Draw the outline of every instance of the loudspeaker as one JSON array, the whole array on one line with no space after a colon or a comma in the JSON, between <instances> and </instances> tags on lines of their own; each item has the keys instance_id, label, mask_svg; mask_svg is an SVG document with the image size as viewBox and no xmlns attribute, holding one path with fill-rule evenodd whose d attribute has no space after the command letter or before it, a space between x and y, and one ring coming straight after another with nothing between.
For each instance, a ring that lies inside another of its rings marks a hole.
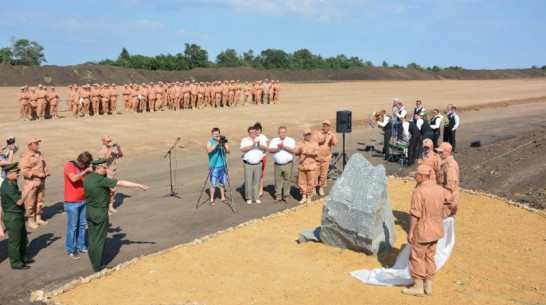
<instances>
[{"instance_id":1,"label":"loudspeaker","mask_svg":"<svg viewBox=\"0 0 546 305\"><path fill-rule=\"evenodd\" d=\"M351 130L352 122L352 112L348 110L343 110L341 111L337 111L336 120L336 132L339 133L351 133L352 129Z\"/></svg>"}]
</instances>

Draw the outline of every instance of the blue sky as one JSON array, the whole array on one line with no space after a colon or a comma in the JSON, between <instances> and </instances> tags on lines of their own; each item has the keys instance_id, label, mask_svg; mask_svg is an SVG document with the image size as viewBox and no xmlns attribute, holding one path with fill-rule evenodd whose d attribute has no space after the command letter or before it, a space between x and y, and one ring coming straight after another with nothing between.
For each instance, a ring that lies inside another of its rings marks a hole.
<instances>
[{"instance_id":1,"label":"blue sky","mask_svg":"<svg viewBox=\"0 0 546 305\"><path fill-rule=\"evenodd\" d=\"M460 66L471 69L525 68L546 65L546 0L349 0L158 0L154 1L134 0L76 0L70 1L50 0L14 1L3 1L0 13L0 47L11 46L12 37L34 40L44 46L48 65L71 65L110 58L115 60L124 46L131 54L154 55L183 53L185 43L195 43L209 52L209 60L214 61L219 52L232 48L240 54L251 49L257 54L268 48L280 49L290 53L305 48L324 57L344 54L349 57L357 56L379 66L383 61L404 66L414 61L422 66Z\"/></svg>"}]
</instances>

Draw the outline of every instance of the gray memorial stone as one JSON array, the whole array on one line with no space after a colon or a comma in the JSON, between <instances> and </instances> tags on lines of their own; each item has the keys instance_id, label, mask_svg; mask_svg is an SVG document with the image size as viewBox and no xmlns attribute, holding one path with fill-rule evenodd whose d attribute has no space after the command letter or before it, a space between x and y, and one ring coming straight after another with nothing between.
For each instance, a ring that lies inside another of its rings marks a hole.
<instances>
[{"instance_id":1,"label":"gray memorial stone","mask_svg":"<svg viewBox=\"0 0 546 305\"><path fill-rule=\"evenodd\" d=\"M328 199L323 208L321 223L320 238L322 242L328 245L358 251L375 257L378 253L391 249L395 241L394 219L387 191L387 181L385 169L381 164L374 166L360 154L353 154L346 166L340 178L336 181L329 194Z\"/></svg>"}]
</instances>

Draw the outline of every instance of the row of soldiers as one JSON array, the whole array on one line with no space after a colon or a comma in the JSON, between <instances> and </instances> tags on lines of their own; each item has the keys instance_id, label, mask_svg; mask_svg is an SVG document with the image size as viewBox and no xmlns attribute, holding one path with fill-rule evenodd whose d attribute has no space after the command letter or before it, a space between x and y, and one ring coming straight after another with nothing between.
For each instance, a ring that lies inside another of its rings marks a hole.
<instances>
[{"instance_id":1,"label":"row of soldiers","mask_svg":"<svg viewBox=\"0 0 546 305\"><path fill-rule=\"evenodd\" d=\"M172 110L191 109L200 109L208 106L213 107L235 107L241 105L246 105L251 102L255 104L274 103L279 103L280 88L279 81L275 79L270 81L266 79L265 81L256 81L251 85L247 82L241 84L239 80L207 82L181 82L167 83L159 82L156 86L152 81L150 84L142 83L141 85L135 84L125 84L122 93L125 108L137 113L146 112L153 112L167 108Z\"/></svg>"},{"instance_id":2,"label":"row of soldiers","mask_svg":"<svg viewBox=\"0 0 546 305\"><path fill-rule=\"evenodd\" d=\"M251 103L256 104L273 103L275 104L279 102L280 89L279 80L256 81L252 84L247 82L243 84L239 80L206 82L197 82L193 81L166 83L159 81L156 86L152 81L148 84L125 84L121 92L124 108L135 113L162 111L166 109L178 110L183 109L200 109L207 106L214 107L232 107ZM116 84L96 84L86 84L80 87L76 84L68 86L68 103L73 117L87 117L93 115L117 114L117 100L119 95ZM20 105L20 120L43 119L49 117L58 119L58 108L59 96L53 87L49 89L39 83L37 91L34 87L23 86L18 94Z\"/></svg>"},{"instance_id":3,"label":"row of soldiers","mask_svg":"<svg viewBox=\"0 0 546 305\"><path fill-rule=\"evenodd\" d=\"M39 83L38 88L25 86L20 87L20 91L17 96L19 101L20 119L23 120L27 120L36 119L43 120L47 117L58 118L58 108L59 96L54 87L48 88Z\"/></svg>"}]
</instances>

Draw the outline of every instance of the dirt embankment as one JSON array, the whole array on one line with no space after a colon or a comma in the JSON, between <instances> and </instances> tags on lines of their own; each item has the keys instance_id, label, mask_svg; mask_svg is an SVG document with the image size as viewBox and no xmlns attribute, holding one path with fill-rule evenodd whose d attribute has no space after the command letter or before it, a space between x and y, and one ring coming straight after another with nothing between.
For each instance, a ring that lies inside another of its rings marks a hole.
<instances>
[{"instance_id":1,"label":"dirt embankment","mask_svg":"<svg viewBox=\"0 0 546 305\"><path fill-rule=\"evenodd\" d=\"M546 70L534 69L478 70L444 70L437 72L426 72L414 69L404 69L373 67L365 67L346 69L330 69L298 70L276 69L271 70L248 68L199 68L188 71L156 71L132 69L87 63L82 65L70 66L15 66L0 64L0 86L10 86L33 85L40 83L59 86L61 85L103 82L120 84L164 81L165 82L198 80L196 81L236 80L253 82L258 79L278 79L282 81L297 82L311 82L361 80L424 80L445 79L468 80L525 78L546 76Z\"/></svg>"}]
</instances>

